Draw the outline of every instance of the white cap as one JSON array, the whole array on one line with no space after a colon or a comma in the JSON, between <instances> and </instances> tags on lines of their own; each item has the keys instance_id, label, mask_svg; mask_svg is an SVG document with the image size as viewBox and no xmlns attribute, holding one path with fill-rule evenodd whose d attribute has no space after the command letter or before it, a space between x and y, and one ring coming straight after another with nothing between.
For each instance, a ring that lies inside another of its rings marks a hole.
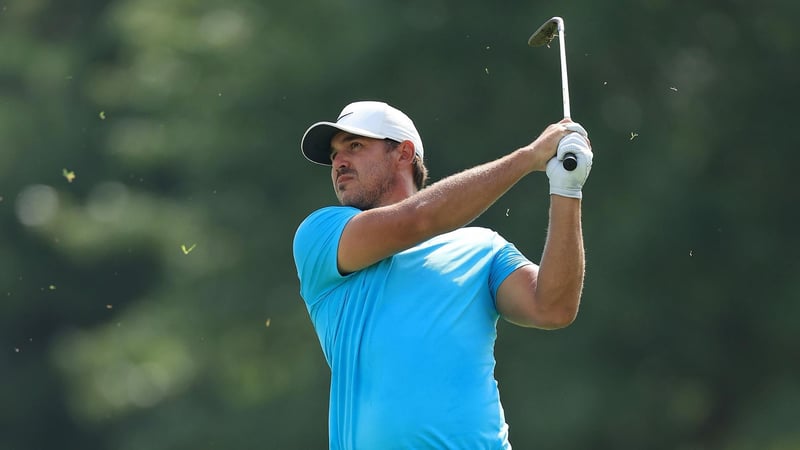
<instances>
[{"instance_id":1,"label":"white cap","mask_svg":"<svg viewBox=\"0 0 800 450\"><path fill-rule=\"evenodd\" d=\"M408 116L399 110L383 102L371 101L360 101L349 104L344 108L335 122L319 122L312 125L305 133L301 142L301 149L304 156L309 160L315 163L325 165L331 165L331 140L337 132L342 131L361 136L378 139L389 139L399 142L408 140L413 143L416 155L422 160L424 154L421 138L412 121Z\"/></svg>"}]
</instances>

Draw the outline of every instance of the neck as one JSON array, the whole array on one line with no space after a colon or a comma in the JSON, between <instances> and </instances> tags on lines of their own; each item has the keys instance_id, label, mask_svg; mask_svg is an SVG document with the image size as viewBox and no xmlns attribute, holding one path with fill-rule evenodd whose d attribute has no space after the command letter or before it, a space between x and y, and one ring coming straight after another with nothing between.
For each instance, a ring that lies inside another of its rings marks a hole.
<instances>
[{"instance_id":1,"label":"neck","mask_svg":"<svg viewBox=\"0 0 800 450\"><path fill-rule=\"evenodd\" d=\"M383 197L377 206L380 207L398 203L412 196L418 192L412 180L407 177L401 176L399 174L395 178L392 189L385 195Z\"/></svg>"}]
</instances>

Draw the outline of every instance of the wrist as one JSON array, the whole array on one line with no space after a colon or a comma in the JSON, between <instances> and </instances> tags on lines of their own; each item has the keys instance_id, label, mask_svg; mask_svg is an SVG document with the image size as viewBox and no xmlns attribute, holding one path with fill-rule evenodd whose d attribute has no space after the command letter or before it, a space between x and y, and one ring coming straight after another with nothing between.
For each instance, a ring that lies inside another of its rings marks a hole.
<instances>
[{"instance_id":1,"label":"wrist","mask_svg":"<svg viewBox=\"0 0 800 450\"><path fill-rule=\"evenodd\" d=\"M524 161L524 165L527 169L527 173L536 172L541 172L546 170L547 164L549 158L545 157L542 152L537 150L534 142L517 150L521 154Z\"/></svg>"},{"instance_id":2,"label":"wrist","mask_svg":"<svg viewBox=\"0 0 800 450\"><path fill-rule=\"evenodd\" d=\"M550 205L551 211L557 211L561 214L577 214L579 217L582 205L582 198L567 197L555 194L550 194Z\"/></svg>"},{"instance_id":3,"label":"wrist","mask_svg":"<svg viewBox=\"0 0 800 450\"><path fill-rule=\"evenodd\" d=\"M550 190L551 199L552 198L577 199L579 200L582 199L582 190L579 188L573 188L555 187L551 185Z\"/></svg>"}]
</instances>

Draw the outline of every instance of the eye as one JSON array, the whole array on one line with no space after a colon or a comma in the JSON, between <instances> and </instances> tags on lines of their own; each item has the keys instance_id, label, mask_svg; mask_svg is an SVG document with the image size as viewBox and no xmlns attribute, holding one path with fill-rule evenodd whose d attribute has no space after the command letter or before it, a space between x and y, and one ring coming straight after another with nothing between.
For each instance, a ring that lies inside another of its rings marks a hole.
<instances>
[{"instance_id":1,"label":"eye","mask_svg":"<svg viewBox=\"0 0 800 450\"><path fill-rule=\"evenodd\" d=\"M353 150L357 150L361 148L362 146L361 142L357 141L354 141L350 143L350 149Z\"/></svg>"}]
</instances>

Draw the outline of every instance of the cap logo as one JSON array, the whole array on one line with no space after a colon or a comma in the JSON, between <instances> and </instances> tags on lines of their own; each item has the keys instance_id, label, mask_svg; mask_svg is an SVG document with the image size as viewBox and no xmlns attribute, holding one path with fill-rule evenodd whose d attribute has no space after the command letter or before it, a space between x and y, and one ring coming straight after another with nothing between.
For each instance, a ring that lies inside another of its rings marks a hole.
<instances>
[{"instance_id":1,"label":"cap logo","mask_svg":"<svg viewBox=\"0 0 800 450\"><path fill-rule=\"evenodd\" d=\"M337 123L339 121L343 118L354 113L353 111L340 115L337 119Z\"/></svg>"}]
</instances>

